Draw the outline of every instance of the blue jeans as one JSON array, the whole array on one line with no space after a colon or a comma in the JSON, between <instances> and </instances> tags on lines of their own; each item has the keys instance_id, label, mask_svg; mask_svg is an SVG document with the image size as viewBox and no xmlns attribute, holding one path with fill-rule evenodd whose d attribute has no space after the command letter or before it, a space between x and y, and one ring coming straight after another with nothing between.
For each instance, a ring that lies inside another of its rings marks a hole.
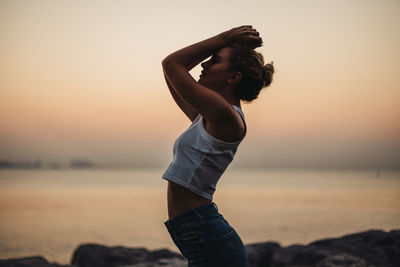
<instances>
[{"instance_id":1,"label":"blue jeans","mask_svg":"<svg viewBox=\"0 0 400 267\"><path fill-rule=\"evenodd\" d=\"M188 261L188 267L247 267L247 253L242 241L234 229L228 223L218 211L216 204L211 203L194 208L184 212L165 222L165 224L174 242L182 254Z\"/></svg>"}]
</instances>

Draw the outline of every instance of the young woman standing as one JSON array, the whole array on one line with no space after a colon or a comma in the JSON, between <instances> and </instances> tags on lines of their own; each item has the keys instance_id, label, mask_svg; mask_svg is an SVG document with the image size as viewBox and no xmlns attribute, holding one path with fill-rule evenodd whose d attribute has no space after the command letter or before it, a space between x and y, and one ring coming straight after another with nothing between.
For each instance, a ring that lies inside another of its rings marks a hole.
<instances>
[{"instance_id":1,"label":"young woman standing","mask_svg":"<svg viewBox=\"0 0 400 267\"><path fill-rule=\"evenodd\" d=\"M218 211L216 204L211 201L219 179L232 160L239 145L246 133L246 125L241 106L241 100L249 102L256 98L262 88L270 85L274 71L273 64L264 64L262 55L253 50L263 44L257 31L250 26L240 26L172 53L163 60L162 64L166 82L176 103L192 122L191 126L175 141L173 152L173 160L162 177L168 180L168 213L169 219L165 224L174 242L183 255L188 260L189 266L247 267L247 253L239 236ZM188 73L192 68L210 56L209 60L201 64L203 69L198 82Z\"/></svg>"}]
</instances>

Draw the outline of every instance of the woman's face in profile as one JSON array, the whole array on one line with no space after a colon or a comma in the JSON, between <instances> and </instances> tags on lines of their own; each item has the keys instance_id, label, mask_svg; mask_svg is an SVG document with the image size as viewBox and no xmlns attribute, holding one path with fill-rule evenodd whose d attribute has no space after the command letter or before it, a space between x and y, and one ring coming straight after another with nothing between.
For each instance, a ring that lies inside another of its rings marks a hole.
<instances>
[{"instance_id":1,"label":"woman's face in profile","mask_svg":"<svg viewBox=\"0 0 400 267\"><path fill-rule=\"evenodd\" d=\"M230 78L229 71L229 63L230 65L229 59L231 52L231 48L225 47L220 50L213 55L209 60L202 63L201 65L203 69L199 78L198 82L203 85L209 88L214 90L222 87L226 85L226 81Z\"/></svg>"}]
</instances>

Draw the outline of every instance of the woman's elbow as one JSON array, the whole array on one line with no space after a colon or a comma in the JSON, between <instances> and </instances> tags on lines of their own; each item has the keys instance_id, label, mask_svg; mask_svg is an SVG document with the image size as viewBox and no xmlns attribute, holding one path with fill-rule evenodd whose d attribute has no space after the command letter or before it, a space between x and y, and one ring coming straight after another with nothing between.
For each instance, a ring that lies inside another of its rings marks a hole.
<instances>
[{"instance_id":1,"label":"woman's elbow","mask_svg":"<svg viewBox=\"0 0 400 267\"><path fill-rule=\"evenodd\" d=\"M163 69L167 69L171 67L171 63L172 63L170 58L168 55L167 57L163 59L162 64Z\"/></svg>"},{"instance_id":2,"label":"woman's elbow","mask_svg":"<svg viewBox=\"0 0 400 267\"><path fill-rule=\"evenodd\" d=\"M162 62L162 66L164 74L168 76L172 73L174 73L177 68L177 63L173 60L172 60L168 57L166 57Z\"/></svg>"}]
</instances>

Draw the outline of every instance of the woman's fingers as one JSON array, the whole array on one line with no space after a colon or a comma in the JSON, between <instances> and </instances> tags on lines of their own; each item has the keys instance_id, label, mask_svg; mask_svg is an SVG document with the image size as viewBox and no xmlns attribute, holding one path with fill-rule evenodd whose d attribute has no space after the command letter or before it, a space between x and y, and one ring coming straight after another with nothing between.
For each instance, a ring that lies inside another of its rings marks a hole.
<instances>
[{"instance_id":1,"label":"woman's fingers","mask_svg":"<svg viewBox=\"0 0 400 267\"><path fill-rule=\"evenodd\" d=\"M238 31L236 32L240 33L248 31L257 31L250 25L243 25L245 26L241 26L231 29L234 31Z\"/></svg>"},{"instance_id":2,"label":"woman's fingers","mask_svg":"<svg viewBox=\"0 0 400 267\"><path fill-rule=\"evenodd\" d=\"M260 38L255 38L253 41L253 48L261 47L263 43L262 39Z\"/></svg>"},{"instance_id":3,"label":"woman's fingers","mask_svg":"<svg viewBox=\"0 0 400 267\"><path fill-rule=\"evenodd\" d=\"M253 29L247 29L247 30L243 32L246 34L259 36L259 32L257 30Z\"/></svg>"},{"instance_id":4,"label":"woman's fingers","mask_svg":"<svg viewBox=\"0 0 400 267\"><path fill-rule=\"evenodd\" d=\"M242 25L244 26L240 26L235 29L244 28L253 28L252 25Z\"/></svg>"},{"instance_id":5,"label":"woman's fingers","mask_svg":"<svg viewBox=\"0 0 400 267\"><path fill-rule=\"evenodd\" d=\"M250 25L244 25L232 29L230 30L228 35L230 39L234 42L242 43L254 48L258 47L262 45L262 40L260 36L259 32Z\"/></svg>"},{"instance_id":6,"label":"woman's fingers","mask_svg":"<svg viewBox=\"0 0 400 267\"><path fill-rule=\"evenodd\" d=\"M246 31L240 38L243 42L252 44L252 45L257 47L261 45L262 44L262 40L259 34L256 30L249 30L251 31Z\"/></svg>"}]
</instances>

